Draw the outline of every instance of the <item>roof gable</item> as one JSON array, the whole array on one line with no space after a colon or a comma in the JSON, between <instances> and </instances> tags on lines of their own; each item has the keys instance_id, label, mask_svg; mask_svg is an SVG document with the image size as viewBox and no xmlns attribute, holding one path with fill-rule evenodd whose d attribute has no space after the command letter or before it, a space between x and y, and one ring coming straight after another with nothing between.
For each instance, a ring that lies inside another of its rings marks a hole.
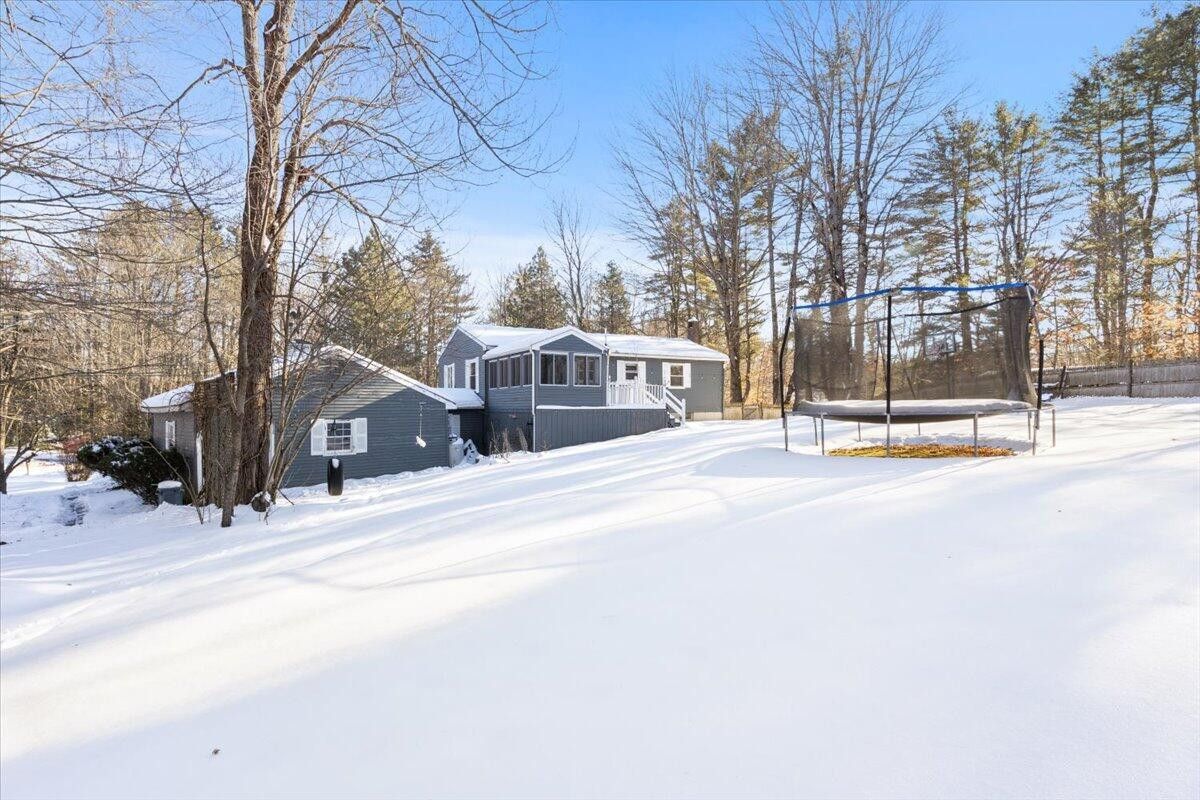
<instances>
[{"instance_id":1,"label":"roof gable","mask_svg":"<svg viewBox=\"0 0 1200 800\"><path fill-rule=\"evenodd\" d=\"M537 348L565 335L574 334L602 351L606 350L615 355L624 355L648 358L715 361L728 362L728 357L719 351L684 338L621 334L589 333L570 325L553 329L516 327L471 323L462 323L456 329L488 348L483 358L497 358Z\"/></svg>"},{"instance_id":2,"label":"roof gable","mask_svg":"<svg viewBox=\"0 0 1200 800\"><path fill-rule=\"evenodd\" d=\"M321 348L320 355L343 359L357 364L374 376L382 377L397 384L425 395L452 409L459 407L454 399L405 374L381 364L346 348L336 345L327 345ZM143 412L156 413L185 410L186 404L190 402L194 384L189 384L143 399L138 406ZM272 373L277 376L283 371L285 364L283 358L277 358Z\"/></svg>"}]
</instances>

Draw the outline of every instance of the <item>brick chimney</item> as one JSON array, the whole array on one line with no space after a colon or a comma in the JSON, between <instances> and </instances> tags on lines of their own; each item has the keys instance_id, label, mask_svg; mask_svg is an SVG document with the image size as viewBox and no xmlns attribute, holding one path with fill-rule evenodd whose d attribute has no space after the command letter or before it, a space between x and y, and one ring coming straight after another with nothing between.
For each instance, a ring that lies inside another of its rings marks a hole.
<instances>
[{"instance_id":1,"label":"brick chimney","mask_svg":"<svg viewBox=\"0 0 1200 800\"><path fill-rule=\"evenodd\" d=\"M693 342L700 344L700 334L699 321L694 318L690 318L687 322L687 338Z\"/></svg>"}]
</instances>

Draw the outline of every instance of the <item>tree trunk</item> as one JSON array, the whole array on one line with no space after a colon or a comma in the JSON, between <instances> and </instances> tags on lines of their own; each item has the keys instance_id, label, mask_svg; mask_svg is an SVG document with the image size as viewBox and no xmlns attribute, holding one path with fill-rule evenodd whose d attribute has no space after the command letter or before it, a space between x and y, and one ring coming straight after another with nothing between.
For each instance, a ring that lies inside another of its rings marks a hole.
<instances>
[{"instance_id":1,"label":"tree trunk","mask_svg":"<svg viewBox=\"0 0 1200 800\"><path fill-rule=\"evenodd\" d=\"M768 263L768 283L770 302L772 339L771 339L772 364L779 349L779 324L778 305L776 292L775 255L775 220L774 211L775 189L775 181L773 177L768 184L766 199ZM772 368L772 404L782 404L782 390L781 378Z\"/></svg>"}]
</instances>

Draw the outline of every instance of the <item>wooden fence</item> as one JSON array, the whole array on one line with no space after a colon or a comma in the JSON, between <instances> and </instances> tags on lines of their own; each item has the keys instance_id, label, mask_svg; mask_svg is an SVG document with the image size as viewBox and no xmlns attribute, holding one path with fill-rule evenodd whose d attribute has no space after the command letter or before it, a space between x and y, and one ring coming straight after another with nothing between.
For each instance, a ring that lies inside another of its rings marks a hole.
<instances>
[{"instance_id":1,"label":"wooden fence","mask_svg":"<svg viewBox=\"0 0 1200 800\"><path fill-rule=\"evenodd\" d=\"M1158 361L1154 362L1133 362L1117 365L1062 366L1057 374L1047 368L1044 378L1045 384L1058 397L1083 396L1170 397L1200 397L1200 361Z\"/></svg>"}]
</instances>

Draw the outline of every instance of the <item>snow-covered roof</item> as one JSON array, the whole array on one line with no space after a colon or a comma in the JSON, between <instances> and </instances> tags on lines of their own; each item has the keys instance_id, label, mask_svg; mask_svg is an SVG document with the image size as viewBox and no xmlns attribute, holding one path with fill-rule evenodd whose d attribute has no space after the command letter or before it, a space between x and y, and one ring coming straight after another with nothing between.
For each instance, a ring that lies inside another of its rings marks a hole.
<instances>
[{"instance_id":1,"label":"snow-covered roof","mask_svg":"<svg viewBox=\"0 0 1200 800\"><path fill-rule=\"evenodd\" d=\"M484 405L483 399L473 390L466 388L452 388L440 387L433 390L450 402L458 409L482 409Z\"/></svg>"},{"instance_id":2,"label":"snow-covered roof","mask_svg":"<svg viewBox=\"0 0 1200 800\"><path fill-rule=\"evenodd\" d=\"M459 329L478 342L486 347L509 347L514 341L526 339L532 336L548 334L549 329L537 328L513 327L471 323L459 324Z\"/></svg>"},{"instance_id":3,"label":"snow-covered roof","mask_svg":"<svg viewBox=\"0 0 1200 800\"><path fill-rule=\"evenodd\" d=\"M368 371L423 394L446 405L451 409L459 408L459 404L456 398L441 392L454 392L459 390L437 390L405 374L381 364L346 348L336 345L326 345L321 350L321 355L330 355L346 359L358 364ZM142 411L150 413L160 413L185 410L191 400L194 384L187 384L164 392L142 400L139 406ZM462 399L465 408L481 408L482 403L474 392L467 391L474 396L474 400L464 395ZM278 375L284 367L284 359L276 358L274 366L274 374Z\"/></svg>"},{"instance_id":4,"label":"snow-covered roof","mask_svg":"<svg viewBox=\"0 0 1200 800\"><path fill-rule=\"evenodd\" d=\"M728 361L728 357L723 353L683 338L593 333L585 332L574 326L565 326L555 329L511 327L470 323L458 326L462 331L489 349L485 357L492 358L526 351L541 344L568 334L576 335L593 344L599 349L607 349L614 355L690 360Z\"/></svg>"},{"instance_id":5,"label":"snow-covered roof","mask_svg":"<svg viewBox=\"0 0 1200 800\"><path fill-rule=\"evenodd\" d=\"M604 345L595 335L586 333L573 326L563 326L552 330L546 329L521 329L527 332L520 336L514 336L505 344L489 350L485 353L485 358L494 358L512 354L525 352L540 345L549 343L568 335L573 335L589 343L598 349L604 349Z\"/></svg>"},{"instance_id":6,"label":"snow-covered roof","mask_svg":"<svg viewBox=\"0 0 1200 800\"><path fill-rule=\"evenodd\" d=\"M728 356L716 350L702 345L685 338L662 337L633 335L609 334L600 338L607 341L607 346L612 355L629 355L645 357L655 357L667 359L674 358L689 360L710 360L728 362Z\"/></svg>"},{"instance_id":7,"label":"snow-covered roof","mask_svg":"<svg viewBox=\"0 0 1200 800\"><path fill-rule=\"evenodd\" d=\"M164 413L185 410L191 401L194 384L187 385L174 388L153 396L143 399L139 405L142 412L155 413Z\"/></svg>"}]
</instances>

